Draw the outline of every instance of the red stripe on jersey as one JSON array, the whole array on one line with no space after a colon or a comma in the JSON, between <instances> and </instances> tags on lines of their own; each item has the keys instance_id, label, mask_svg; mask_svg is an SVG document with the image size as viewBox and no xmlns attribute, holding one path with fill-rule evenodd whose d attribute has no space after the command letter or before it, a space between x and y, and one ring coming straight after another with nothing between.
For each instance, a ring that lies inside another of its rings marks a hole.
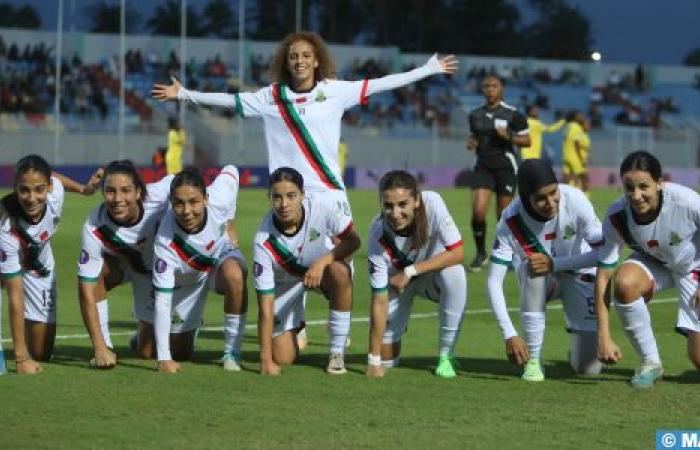
<instances>
[{"instance_id":1,"label":"red stripe on jersey","mask_svg":"<svg viewBox=\"0 0 700 450\"><path fill-rule=\"evenodd\" d=\"M369 79L364 79L363 82L360 95L360 100L359 102L361 106L364 106L368 104L368 98L366 94L367 93L368 83Z\"/></svg>"},{"instance_id":2,"label":"red stripe on jersey","mask_svg":"<svg viewBox=\"0 0 700 450\"><path fill-rule=\"evenodd\" d=\"M647 245L649 248L658 247L659 245L659 241L654 239L652 240L647 241Z\"/></svg>"},{"instance_id":3,"label":"red stripe on jersey","mask_svg":"<svg viewBox=\"0 0 700 450\"><path fill-rule=\"evenodd\" d=\"M450 245L445 246L446 250L452 250L463 246L463 240L460 240Z\"/></svg>"},{"instance_id":4,"label":"red stripe on jersey","mask_svg":"<svg viewBox=\"0 0 700 450\"><path fill-rule=\"evenodd\" d=\"M336 236L339 238L344 238L352 231L353 227L353 222L351 221L348 225L341 233Z\"/></svg>"},{"instance_id":5,"label":"red stripe on jersey","mask_svg":"<svg viewBox=\"0 0 700 450\"><path fill-rule=\"evenodd\" d=\"M229 175L230 176L237 182L238 182L238 178L233 174L229 172L223 171L222 170L221 174Z\"/></svg>"},{"instance_id":6,"label":"red stripe on jersey","mask_svg":"<svg viewBox=\"0 0 700 450\"><path fill-rule=\"evenodd\" d=\"M212 268L211 266L206 266L201 264L195 259L188 255L177 245L172 241L169 246L175 251L182 261L192 268L199 271L204 272L210 272Z\"/></svg>"}]
</instances>

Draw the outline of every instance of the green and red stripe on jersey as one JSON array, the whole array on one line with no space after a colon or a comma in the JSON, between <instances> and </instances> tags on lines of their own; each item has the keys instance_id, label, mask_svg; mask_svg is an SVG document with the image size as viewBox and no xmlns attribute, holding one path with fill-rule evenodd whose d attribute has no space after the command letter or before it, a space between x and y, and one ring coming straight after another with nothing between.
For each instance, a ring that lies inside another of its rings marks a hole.
<instances>
[{"instance_id":1,"label":"green and red stripe on jersey","mask_svg":"<svg viewBox=\"0 0 700 450\"><path fill-rule=\"evenodd\" d=\"M309 268L298 263L297 259L289 249L273 235L269 235L268 239L263 244L273 257L277 263L291 275L302 278Z\"/></svg>"},{"instance_id":2,"label":"green and red stripe on jersey","mask_svg":"<svg viewBox=\"0 0 700 450\"><path fill-rule=\"evenodd\" d=\"M23 255L21 263L22 266L25 271L34 271L38 276L43 277L50 275L50 270L39 260L40 248L39 243L35 242L29 234L21 226L11 226L11 232L19 241L23 251Z\"/></svg>"},{"instance_id":3,"label":"green and red stripe on jersey","mask_svg":"<svg viewBox=\"0 0 700 450\"><path fill-rule=\"evenodd\" d=\"M320 179L328 188L332 189L343 190L343 185L335 176L324 160L318 147L292 103L287 97L286 92L286 86L275 82L272 87L272 92L274 100L280 112L282 118L314 172L316 172Z\"/></svg>"},{"instance_id":4,"label":"green and red stripe on jersey","mask_svg":"<svg viewBox=\"0 0 700 450\"><path fill-rule=\"evenodd\" d=\"M207 256L199 252L185 241L180 235L175 234L169 246L173 249L180 259L193 269L204 272L209 272L213 269L217 262L217 259L212 257Z\"/></svg>"},{"instance_id":5,"label":"green and red stripe on jersey","mask_svg":"<svg viewBox=\"0 0 700 450\"><path fill-rule=\"evenodd\" d=\"M515 214L515 215L507 219L506 223L526 255L527 257L537 253L548 254L540 242L535 234L528 228L520 214Z\"/></svg>"},{"instance_id":6,"label":"green and red stripe on jersey","mask_svg":"<svg viewBox=\"0 0 700 450\"><path fill-rule=\"evenodd\" d=\"M131 267L136 271L143 274L147 274L151 272L146 266L143 260L142 254L137 250L124 241L117 235L115 231L106 225L103 225L93 230L93 234L107 247L119 255L125 258Z\"/></svg>"},{"instance_id":7,"label":"green and red stripe on jersey","mask_svg":"<svg viewBox=\"0 0 700 450\"><path fill-rule=\"evenodd\" d=\"M393 237L384 229L382 235L378 241L387 253L393 266L400 270L415 263L415 262L399 249Z\"/></svg>"}]
</instances>

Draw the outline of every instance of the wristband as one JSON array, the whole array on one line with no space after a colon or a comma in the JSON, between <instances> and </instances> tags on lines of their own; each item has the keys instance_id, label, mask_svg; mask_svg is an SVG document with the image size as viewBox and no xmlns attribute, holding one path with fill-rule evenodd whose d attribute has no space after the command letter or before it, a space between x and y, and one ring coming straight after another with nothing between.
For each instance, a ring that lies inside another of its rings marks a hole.
<instances>
[{"instance_id":1,"label":"wristband","mask_svg":"<svg viewBox=\"0 0 700 450\"><path fill-rule=\"evenodd\" d=\"M375 355L370 353L369 355L368 353L368 365L376 367L381 366L381 356L379 355Z\"/></svg>"},{"instance_id":2,"label":"wristband","mask_svg":"<svg viewBox=\"0 0 700 450\"><path fill-rule=\"evenodd\" d=\"M417 269L416 268L414 264L407 266L404 269L404 274L410 279L418 275Z\"/></svg>"}]
</instances>

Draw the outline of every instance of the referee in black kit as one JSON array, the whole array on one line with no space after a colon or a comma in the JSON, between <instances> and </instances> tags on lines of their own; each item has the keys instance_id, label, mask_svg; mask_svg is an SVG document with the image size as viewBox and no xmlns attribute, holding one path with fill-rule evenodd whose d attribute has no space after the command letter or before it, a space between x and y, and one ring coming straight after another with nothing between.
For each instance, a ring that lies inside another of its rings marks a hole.
<instances>
[{"instance_id":1,"label":"referee in black kit","mask_svg":"<svg viewBox=\"0 0 700 450\"><path fill-rule=\"evenodd\" d=\"M503 102L503 83L498 76L491 74L485 77L482 83L482 91L486 104L472 111L469 116L470 136L467 142L467 150L476 151L477 158L472 187L472 228L478 254L468 267L470 271L477 272L488 262L485 248L486 216L492 193L497 194L497 219L502 211L510 202L515 194L516 186L517 161L513 146L526 147L530 145L529 131L526 117L514 107Z\"/></svg>"}]
</instances>

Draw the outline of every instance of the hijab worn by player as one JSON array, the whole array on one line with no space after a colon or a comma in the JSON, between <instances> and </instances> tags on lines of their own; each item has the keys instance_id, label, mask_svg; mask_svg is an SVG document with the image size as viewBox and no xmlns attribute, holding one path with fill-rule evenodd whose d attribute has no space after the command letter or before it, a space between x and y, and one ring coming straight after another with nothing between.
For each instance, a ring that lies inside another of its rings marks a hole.
<instances>
[{"instance_id":1,"label":"hijab worn by player","mask_svg":"<svg viewBox=\"0 0 700 450\"><path fill-rule=\"evenodd\" d=\"M519 195L521 203L529 215L537 221L544 222L551 219L544 217L536 211L531 202L531 196L545 186L558 183L556 176L551 166L543 160L539 159L529 159L520 164L517 177Z\"/></svg>"}]
</instances>

